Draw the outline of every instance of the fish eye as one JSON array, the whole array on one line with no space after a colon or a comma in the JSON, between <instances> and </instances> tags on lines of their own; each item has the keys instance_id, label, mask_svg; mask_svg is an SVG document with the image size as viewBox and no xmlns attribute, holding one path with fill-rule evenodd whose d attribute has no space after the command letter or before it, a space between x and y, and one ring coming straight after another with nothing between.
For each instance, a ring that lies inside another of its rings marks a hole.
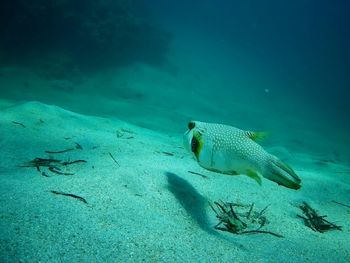
<instances>
[{"instance_id":1,"label":"fish eye","mask_svg":"<svg viewBox=\"0 0 350 263\"><path fill-rule=\"evenodd\" d=\"M193 122L189 122L188 125L188 129L191 130L195 127L195 123Z\"/></svg>"}]
</instances>

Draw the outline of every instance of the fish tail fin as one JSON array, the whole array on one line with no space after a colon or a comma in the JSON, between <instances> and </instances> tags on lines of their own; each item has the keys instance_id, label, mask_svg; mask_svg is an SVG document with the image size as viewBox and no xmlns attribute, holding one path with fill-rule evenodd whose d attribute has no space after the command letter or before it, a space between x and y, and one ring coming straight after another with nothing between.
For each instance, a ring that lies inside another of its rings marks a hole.
<instances>
[{"instance_id":1,"label":"fish tail fin","mask_svg":"<svg viewBox=\"0 0 350 263\"><path fill-rule=\"evenodd\" d=\"M291 167L283 162L275 156L271 155L267 164L264 171L263 176L268 179L275 182L280 185L285 186L285 187L297 190L301 187L301 180Z\"/></svg>"}]
</instances>

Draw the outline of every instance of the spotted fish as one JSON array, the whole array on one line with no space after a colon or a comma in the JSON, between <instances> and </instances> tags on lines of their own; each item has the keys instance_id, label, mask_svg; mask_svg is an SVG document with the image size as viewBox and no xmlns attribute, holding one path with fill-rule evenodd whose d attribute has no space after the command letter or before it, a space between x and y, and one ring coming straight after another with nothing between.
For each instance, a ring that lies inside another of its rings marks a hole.
<instances>
[{"instance_id":1,"label":"spotted fish","mask_svg":"<svg viewBox=\"0 0 350 263\"><path fill-rule=\"evenodd\" d=\"M261 133L246 131L230 126L221 124L207 123L196 121L191 121L188 125L188 129L184 135L184 144L187 150L193 154L200 166L204 168L215 172L232 175L243 174L247 175L261 184L261 179L260 175L268 179L288 188L297 189L301 188L301 180L293 170L293 169L273 155L264 150L256 141L261 135Z\"/></svg>"}]
</instances>

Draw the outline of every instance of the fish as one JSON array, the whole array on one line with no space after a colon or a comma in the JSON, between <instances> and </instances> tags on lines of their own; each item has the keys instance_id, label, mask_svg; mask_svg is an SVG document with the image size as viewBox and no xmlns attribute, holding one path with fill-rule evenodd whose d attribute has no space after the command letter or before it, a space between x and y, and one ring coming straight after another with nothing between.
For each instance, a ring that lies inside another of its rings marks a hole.
<instances>
[{"instance_id":1,"label":"fish","mask_svg":"<svg viewBox=\"0 0 350 263\"><path fill-rule=\"evenodd\" d=\"M280 185L288 188L296 190L301 187L301 180L292 168L283 162L277 157L267 152L257 141L267 135L263 132L246 131L225 124L209 123L197 121L190 121L188 124L188 129L183 136L184 147L194 156L200 166L208 170L218 173L230 175L235 175L244 174L255 180L260 186L262 183L261 176Z\"/></svg>"}]
</instances>

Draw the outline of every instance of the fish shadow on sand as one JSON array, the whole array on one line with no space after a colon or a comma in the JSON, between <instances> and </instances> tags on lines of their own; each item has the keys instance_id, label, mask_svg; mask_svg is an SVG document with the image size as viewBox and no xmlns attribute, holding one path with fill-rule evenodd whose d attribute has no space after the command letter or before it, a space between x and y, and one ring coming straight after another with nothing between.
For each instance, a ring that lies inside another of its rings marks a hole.
<instances>
[{"instance_id":1,"label":"fish shadow on sand","mask_svg":"<svg viewBox=\"0 0 350 263\"><path fill-rule=\"evenodd\" d=\"M196 189L188 182L184 179L171 172L166 172L165 174L168 180L168 189L176 198L186 211L200 228L209 234L225 240L235 245L241 249L247 252L247 248L242 244L238 242L231 237L226 236L219 233L212 228L211 222L210 222L206 211L208 206L208 200L196 191Z\"/></svg>"},{"instance_id":2,"label":"fish shadow on sand","mask_svg":"<svg viewBox=\"0 0 350 263\"><path fill-rule=\"evenodd\" d=\"M189 215L193 218L200 228L210 234L218 235L218 233L211 228L206 211L206 209L208 202L203 196L199 194L196 190L190 183L173 173L167 172L165 174L168 180L168 189L176 198Z\"/></svg>"}]
</instances>

